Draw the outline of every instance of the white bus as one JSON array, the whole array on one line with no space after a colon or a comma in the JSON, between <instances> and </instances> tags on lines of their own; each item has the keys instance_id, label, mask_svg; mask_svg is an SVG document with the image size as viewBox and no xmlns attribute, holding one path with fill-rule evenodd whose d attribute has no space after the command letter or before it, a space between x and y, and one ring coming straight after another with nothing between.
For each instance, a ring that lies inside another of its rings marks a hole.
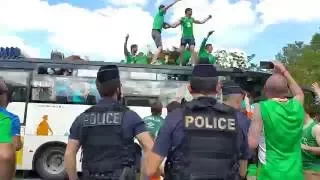
<instances>
[{"instance_id":1,"label":"white bus","mask_svg":"<svg viewBox=\"0 0 320 180\"><path fill-rule=\"evenodd\" d=\"M85 110L96 103L100 98L95 86L95 81L96 73L100 66L115 63L95 62L67 62L39 59L0 60L0 76L15 87L13 97L13 102L9 104L8 110L18 115L21 122L21 134L24 144L23 149L17 153L17 170L34 170L44 179L63 179L64 173L64 162L63 158L68 136L70 126L76 117ZM133 65L118 64L122 83L122 88L124 99L123 103L133 110L137 112L142 118L151 114L149 105L152 100L159 99L162 101L164 108L170 101L183 98L177 96L179 89L186 89L188 82L188 78L192 71L192 67L167 66ZM235 71L231 69L220 70L222 76L242 77L245 81L261 81L261 77L266 77L261 73L256 73L244 71ZM80 153L78 153L77 166L78 170L81 171ZM58 69L71 70L62 76ZM167 116L165 107L163 110L163 117ZM56 73L51 73L56 69ZM247 79L248 75L252 78Z\"/></svg>"}]
</instances>

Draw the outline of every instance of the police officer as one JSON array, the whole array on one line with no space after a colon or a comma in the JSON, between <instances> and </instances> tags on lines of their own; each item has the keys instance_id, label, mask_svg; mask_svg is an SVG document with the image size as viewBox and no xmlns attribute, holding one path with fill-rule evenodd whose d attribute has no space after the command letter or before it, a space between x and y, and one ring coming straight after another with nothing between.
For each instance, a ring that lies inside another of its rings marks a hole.
<instances>
[{"instance_id":1,"label":"police officer","mask_svg":"<svg viewBox=\"0 0 320 180\"><path fill-rule=\"evenodd\" d=\"M136 147L134 143L134 137L136 137L142 146L145 152L151 151L153 145L153 141L146 129L145 125L139 115L119 103L121 96L121 86L118 67L114 65L108 65L100 68L97 74L96 85L101 96L102 100L78 116L71 126L68 144L65 154L65 166L70 180L77 180L76 163L76 155L80 147L82 147L83 156L82 161L82 173L83 179L87 180L106 179L110 180L129 179L127 180L135 179L134 175L136 159L135 159Z\"/></svg>"},{"instance_id":2,"label":"police officer","mask_svg":"<svg viewBox=\"0 0 320 180\"><path fill-rule=\"evenodd\" d=\"M182 108L179 108L168 114L161 129L160 130L152 151L147 158L147 174L152 175L165 157L168 157L165 166L165 179L168 180L225 180L237 180L241 178L239 174L240 143L248 143L241 139L241 133L237 122L234 108L218 103L215 98L221 89L220 83L217 70L213 65L202 65L196 65L193 70L190 82L193 98L193 100L184 104Z\"/></svg>"},{"instance_id":3,"label":"police officer","mask_svg":"<svg viewBox=\"0 0 320 180\"><path fill-rule=\"evenodd\" d=\"M240 134L244 137L241 138L246 142L247 142L248 138L248 133L250 125L250 121L246 115L242 112L240 111L241 109L242 104L246 95L242 88L241 88L239 84L238 84L233 81L228 81L223 83L223 103L228 106L230 106L237 110L236 115L238 124L241 128L242 133ZM248 144L249 143L242 143L240 147L241 148L240 159L240 175L244 177L247 173L247 167L248 161L250 157L250 152Z\"/></svg>"}]
</instances>

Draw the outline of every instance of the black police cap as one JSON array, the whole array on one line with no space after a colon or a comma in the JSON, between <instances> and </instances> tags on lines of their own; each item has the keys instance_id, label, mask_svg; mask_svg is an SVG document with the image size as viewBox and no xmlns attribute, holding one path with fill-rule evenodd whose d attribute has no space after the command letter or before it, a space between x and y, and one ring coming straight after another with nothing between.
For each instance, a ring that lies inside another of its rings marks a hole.
<instances>
[{"instance_id":1,"label":"black police cap","mask_svg":"<svg viewBox=\"0 0 320 180\"><path fill-rule=\"evenodd\" d=\"M237 94L243 94L243 91L239 84L236 83L232 81L228 81L224 83L223 84L222 91L224 95Z\"/></svg>"},{"instance_id":2,"label":"black police cap","mask_svg":"<svg viewBox=\"0 0 320 180\"><path fill-rule=\"evenodd\" d=\"M218 73L215 66L210 64L199 64L195 66L194 67L192 72L192 76L195 77L201 77L205 78L216 77L218 76Z\"/></svg>"},{"instance_id":3,"label":"black police cap","mask_svg":"<svg viewBox=\"0 0 320 180\"><path fill-rule=\"evenodd\" d=\"M120 78L119 74L119 70L117 66L115 65L106 65L101 67L100 67L99 71L97 73L97 78L98 82L102 83L107 82L113 80L119 80Z\"/></svg>"}]
</instances>

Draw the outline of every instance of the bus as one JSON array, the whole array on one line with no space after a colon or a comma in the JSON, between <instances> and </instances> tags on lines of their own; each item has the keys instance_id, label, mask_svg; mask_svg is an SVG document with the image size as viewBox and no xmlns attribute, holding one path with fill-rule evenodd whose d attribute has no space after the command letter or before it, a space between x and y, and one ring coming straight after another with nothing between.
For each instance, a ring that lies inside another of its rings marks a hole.
<instances>
[{"instance_id":1,"label":"bus","mask_svg":"<svg viewBox=\"0 0 320 180\"><path fill-rule=\"evenodd\" d=\"M173 100L181 100L185 94L178 93L182 89L187 89L188 85L188 81L192 71L192 67L186 67L163 65L142 65L126 64L92 61L68 61L45 59L25 59L0 59L0 76L8 83L15 87L12 100L7 109L19 116L21 123L21 135L24 144L22 149L17 152L17 170L31 170L35 171L44 179L63 179L64 175L64 153L68 138L70 126L77 116L91 106L96 104L100 97L96 89L95 84L96 73L101 66L113 64L119 66L123 94L122 103L139 114L142 118L151 115L150 102L160 99L164 107ZM263 72L255 72L247 70L235 69L225 69L217 67L218 73L222 80L227 80L231 79L240 83L249 92L260 92L265 81L270 74ZM77 169L81 173L81 162L80 153L77 154ZM163 108L163 117L166 117L166 108Z\"/></svg>"}]
</instances>

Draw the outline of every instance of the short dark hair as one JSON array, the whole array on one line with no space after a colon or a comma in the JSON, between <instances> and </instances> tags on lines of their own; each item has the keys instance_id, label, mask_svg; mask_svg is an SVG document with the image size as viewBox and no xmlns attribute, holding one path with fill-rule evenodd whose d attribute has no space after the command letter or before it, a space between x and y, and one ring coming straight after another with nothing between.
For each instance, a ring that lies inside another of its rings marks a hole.
<instances>
[{"instance_id":1,"label":"short dark hair","mask_svg":"<svg viewBox=\"0 0 320 180\"><path fill-rule=\"evenodd\" d=\"M167 108L167 111L168 113L174 111L176 109L181 107L181 104L180 103L176 101L172 101L172 102L168 104L166 108Z\"/></svg>"},{"instance_id":2,"label":"short dark hair","mask_svg":"<svg viewBox=\"0 0 320 180\"><path fill-rule=\"evenodd\" d=\"M158 100L150 104L151 108L151 111L152 115L161 115L163 106L161 102L161 101Z\"/></svg>"},{"instance_id":3,"label":"short dark hair","mask_svg":"<svg viewBox=\"0 0 320 180\"><path fill-rule=\"evenodd\" d=\"M130 48L131 51L133 48L137 48L139 46L136 44L132 44Z\"/></svg>"},{"instance_id":4,"label":"short dark hair","mask_svg":"<svg viewBox=\"0 0 320 180\"><path fill-rule=\"evenodd\" d=\"M219 77L202 77L194 76L190 78L190 84L192 92L193 93L210 93L215 92L219 81Z\"/></svg>"},{"instance_id":5,"label":"short dark hair","mask_svg":"<svg viewBox=\"0 0 320 180\"><path fill-rule=\"evenodd\" d=\"M166 7L164 5L160 5L159 8L160 11L163 7L164 8Z\"/></svg>"},{"instance_id":6,"label":"short dark hair","mask_svg":"<svg viewBox=\"0 0 320 180\"><path fill-rule=\"evenodd\" d=\"M117 91L120 87L120 81L119 79L115 79L113 80L112 80L101 83L97 81L96 82L97 88L99 93L101 97L112 97Z\"/></svg>"},{"instance_id":7,"label":"short dark hair","mask_svg":"<svg viewBox=\"0 0 320 180\"><path fill-rule=\"evenodd\" d=\"M206 44L205 47L206 49L211 46L213 45L209 43L210 44Z\"/></svg>"},{"instance_id":8,"label":"short dark hair","mask_svg":"<svg viewBox=\"0 0 320 180\"><path fill-rule=\"evenodd\" d=\"M192 11L192 8L186 8L185 11L185 15L188 11Z\"/></svg>"}]
</instances>

